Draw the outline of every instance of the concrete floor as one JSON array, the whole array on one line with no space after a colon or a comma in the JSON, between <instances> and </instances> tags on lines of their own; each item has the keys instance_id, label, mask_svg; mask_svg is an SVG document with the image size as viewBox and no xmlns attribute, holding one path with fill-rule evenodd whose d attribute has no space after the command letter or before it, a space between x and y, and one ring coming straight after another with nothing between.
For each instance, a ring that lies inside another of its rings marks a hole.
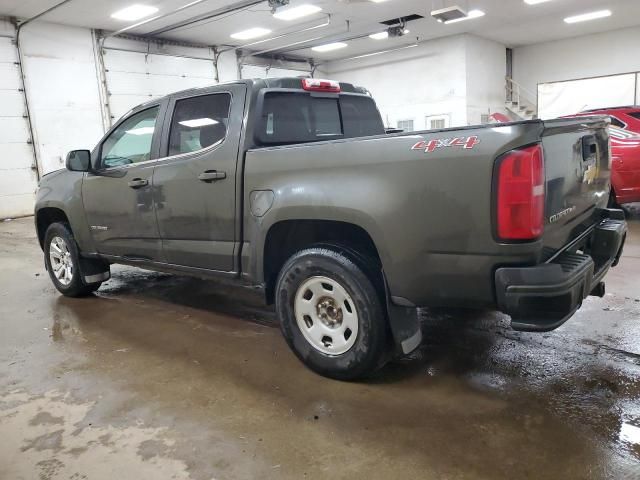
<instances>
[{"instance_id":1,"label":"concrete floor","mask_svg":"<svg viewBox=\"0 0 640 480\"><path fill-rule=\"evenodd\" d=\"M275 324L273 313L245 294L231 296L229 289L213 283L114 266L112 278L93 298L67 299L56 293L44 269L30 218L0 223L0 479L222 479L317 478L526 479L640 479L640 216L636 211L622 264L609 274L606 298L589 298L577 315L559 330L546 334L523 334L510 331L505 317L495 313L432 311L424 315L425 344L411 358L394 362L367 383L343 383L322 378L305 369L287 348Z\"/></svg>"}]
</instances>

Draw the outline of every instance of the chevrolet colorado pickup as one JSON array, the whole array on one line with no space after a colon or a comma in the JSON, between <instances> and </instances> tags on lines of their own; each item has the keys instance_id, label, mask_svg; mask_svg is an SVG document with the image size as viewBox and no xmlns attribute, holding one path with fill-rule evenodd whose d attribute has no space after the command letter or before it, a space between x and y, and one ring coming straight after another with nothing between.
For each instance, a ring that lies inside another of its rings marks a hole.
<instances>
[{"instance_id":1,"label":"chevrolet colorado pickup","mask_svg":"<svg viewBox=\"0 0 640 480\"><path fill-rule=\"evenodd\" d=\"M110 275L111 263L207 278L222 278L263 291L266 303L274 303L283 335L295 354L314 371L337 379L353 379L370 374L393 356L411 353L422 341L417 307L436 306L492 307L511 316L512 329L543 332L557 328L577 310L588 295L604 295L603 275L619 260L627 229L622 210L606 209L610 186L610 148L607 117L534 121L387 135L376 105L366 90L343 83L304 77L239 81L177 93L136 107L115 124L94 149L69 152L66 169L44 176L39 186L34 218L47 269L56 288L66 296L83 296L95 291Z\"/></svg>"}]
</instances>

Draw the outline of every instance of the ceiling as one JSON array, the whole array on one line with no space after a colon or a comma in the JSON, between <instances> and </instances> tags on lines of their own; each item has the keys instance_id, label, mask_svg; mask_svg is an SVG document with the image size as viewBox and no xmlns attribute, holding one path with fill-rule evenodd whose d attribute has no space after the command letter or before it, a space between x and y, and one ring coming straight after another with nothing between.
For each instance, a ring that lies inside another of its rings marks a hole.
<instances>
[{"instance_id":1,"label":"ceiling","mask_svg":"<svg viewBox=\"0 0 640 480\"><path fill-rule=\"evenodd\" d=\"M360 55L376 51L397 48L414 42L463 33L471 33L500 42L512 47L612 30L640 25L640 0L554 0L534 6L528 5L522 0L388 0L378 4L368 0L291 0L291 5L310 3L323 7L321 13L288 22L272 18L266 1L238 11L164 33L161 37L209 45L240 45L251 42L231 40L230 34L253 27L260 27L272 30L265 38L291 33L285 37L263 43L253 49L271 49L297 56L311 57L321 60L330 60ZM111 13L135 3L159 7L158 15L169 13L193 0L73 0L45 16L47 21L77 26L96 28L114 31L132 24L110 18ZM141 35L238 2L238 0L207 0L180 12L133 29L129 33ZM0 0L0 15L30 17L57 3L61 0ZM400 38L373 41L367 35L385 29L379 22L415 13L426 17L407 24L410 34ZM487 14L483 17L447 25L436 22L429 14L432 9L456 4L468 10L479 9ZM563 17L606 8L614 12L611 17L572 25L564 24ZM322 53L312 51L307 47L347 39L348 48ZM326 23L326 13L331 14L331 25L296 34L297 30Z\"/></svg>"}]
</instances>

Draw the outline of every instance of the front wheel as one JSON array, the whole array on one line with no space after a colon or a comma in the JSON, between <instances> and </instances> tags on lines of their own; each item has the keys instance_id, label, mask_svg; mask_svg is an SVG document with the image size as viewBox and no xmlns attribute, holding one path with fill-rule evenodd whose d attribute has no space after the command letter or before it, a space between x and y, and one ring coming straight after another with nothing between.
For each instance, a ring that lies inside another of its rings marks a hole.
<instances>
[{"instance_id":1,"label":"front wheel","mask_svg":"<svg viewBox=\"0 0 640 480\"><path fill-rule=\"evenodd\" d=\"M387 357L387 327L385 314L378 294L370 278L345 254L322 247L316 247L298 252L287 261L280 272L276 286L276 309L283 334L287 342L299 359L314 371L328 377L344 380L349 380L367 376L383 365Z\"/></svg>"},{"instance_id":2,"label":"front wheel","mask_svg":"<svg viewBox=\"0 0 640 480\"><path fill-rule=\"evenodd\" d=\"M57 290L66 296L77 297L90 294L100 287L101 282L86 284L81 276L79 252L77 245L69 227L64 223L52 223L45 232L44 250L46 267L52 281Z\"/></svg>"}]
</instances>

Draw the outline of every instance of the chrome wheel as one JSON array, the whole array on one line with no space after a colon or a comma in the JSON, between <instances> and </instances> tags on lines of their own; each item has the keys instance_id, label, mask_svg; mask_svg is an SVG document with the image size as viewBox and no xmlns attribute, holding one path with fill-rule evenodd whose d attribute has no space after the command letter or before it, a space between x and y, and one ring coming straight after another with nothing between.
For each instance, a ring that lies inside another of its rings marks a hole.
<instances>
[{"instance_id":1,"label":"chrome wheel","mask_svg":"<svg viewBox=\"0 0 640 480\"><path fill-rule=\"evenodd\" d=\"M58 236L52 238L49 247L49 256L51 269L58 282L64 286L68 286L72 282L74 273L73 260L67 244L65 240Z\"/></svg>"},{"instance_id":2,"label":"chrome wheel","mask_svg":"<svg viewBox=\"0 0 640 480\"><path fill-rule=\"evenodd\" d=\"M329 355L339 355L348 351L355 343L358 332L358 316L354 302L345 289L336 281L324 276L314 276L302 283L296 293L294 303L294 311L297 324L304 337L316 350Z\"/></svg>"}]
</instances>

